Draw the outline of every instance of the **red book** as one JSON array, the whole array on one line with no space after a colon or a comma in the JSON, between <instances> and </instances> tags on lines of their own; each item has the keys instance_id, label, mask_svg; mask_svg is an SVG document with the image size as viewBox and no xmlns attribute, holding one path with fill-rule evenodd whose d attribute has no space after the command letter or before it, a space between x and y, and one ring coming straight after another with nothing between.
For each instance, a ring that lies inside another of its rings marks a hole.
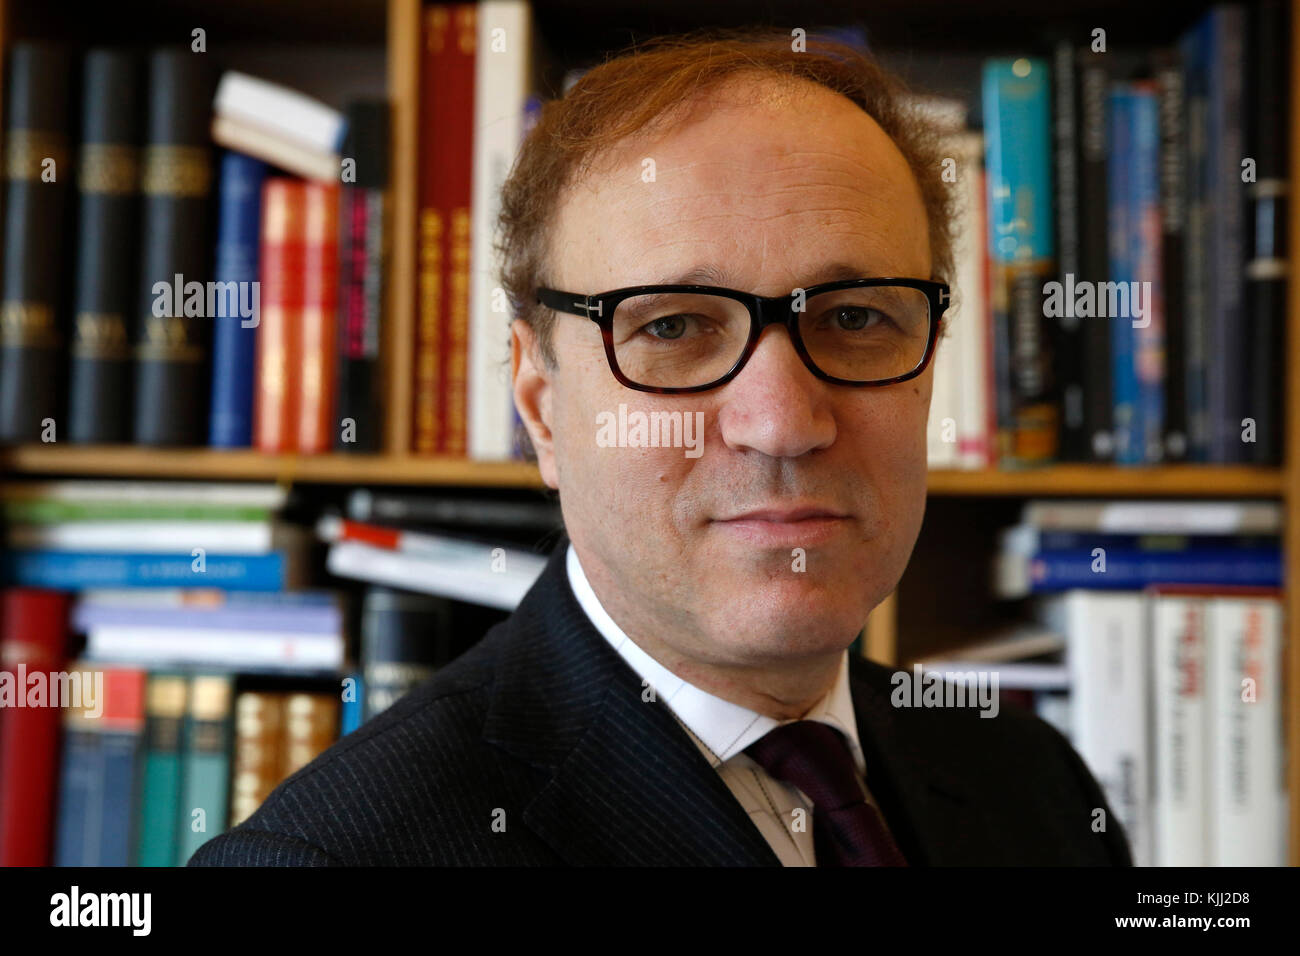
<instances>
[{"instance_id":1,"label":"red book","mask_svg":"<svg viewBox=\"0 0 1300 956\"><path fill-rule=\"evenodd\" d=\"M272 453L296 450L299 391L300 326L302 318L306 248L306 183L293 178L270 178L264 184L260 260L260 318L257 332L253 438L254 447Z\"/></svg>"},{"instance_id":2,"label":"red book","mask_svg":"<svg viewBox=\"0 0 1300 956\"><path fill-rule=\"evenodd\" d=\"M67 646L70 597L66 593L28 588L13 588L0 592L0 866L48 866L52 863L53 828L59 758L60 700L52 700L49 673L63 667Z\"/></svg>"},{"instance_id":3,"label":"red book","mask_svg":"<svg viewBox=\"0 0 1300 956\"><path fill-rule=\"evenodd\" d=\"M338 237L339 186L316 182L303 183L304 218L303 283L300 312L298 402L296 450L306 453L321 453L332 449L339 424L335 419L337 353Z\"/></svg>"},{"instance_id":4,"label":"red book","mask_svg":"<svg viewBox=\"0 0 1300 956\"><path fill-rule=\"evenodd\" d=\"M465 454L467 433L468 347L470 285L470 213L472 178L477 15L475 4L435 4L425 10L421 89L421 146L419 182L419 255L414 390L414 450L418 453Z\"/></svg>"}]
</instances>

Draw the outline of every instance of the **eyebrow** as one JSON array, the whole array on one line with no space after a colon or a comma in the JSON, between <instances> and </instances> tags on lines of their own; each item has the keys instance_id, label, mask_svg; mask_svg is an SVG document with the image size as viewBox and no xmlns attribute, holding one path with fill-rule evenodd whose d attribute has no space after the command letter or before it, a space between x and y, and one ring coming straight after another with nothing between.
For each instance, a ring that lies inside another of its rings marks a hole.
<instances>
[{"instance_id":1,"label":"eyebrow","mask_svg":"<svg viewBox=\"0 0 1300 956\"><path fill-rule=\"evenodd\" d=\"M733 287L731 273L725 268L706 263L692 267L684 272L660 278L651 284L678 285L704 285L722 287ZM807 287L824 283L872 276L871 270L845 262L835 262L824 265L808 278Z\"/></svg>"}]
</instances>

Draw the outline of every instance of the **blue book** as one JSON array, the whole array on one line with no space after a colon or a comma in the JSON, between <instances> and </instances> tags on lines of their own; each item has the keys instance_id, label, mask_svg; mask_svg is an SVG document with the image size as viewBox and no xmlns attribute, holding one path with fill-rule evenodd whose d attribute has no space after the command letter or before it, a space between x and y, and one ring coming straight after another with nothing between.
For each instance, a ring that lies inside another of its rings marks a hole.
<instances>
[{"instance_id":1,"label":"blue book","mask_svg":"<svg viewBox=\"0 0 1300 956\"><path fill-rule=\"evenodd\" d=\"M1130 84L1116 84L1109 95L1109 146L1107 164L1108 183L1109 281L1121 290L1115 301L1117 305L1126 302L1132 274L1133 252L1131 247L1134 231L1131 227L1134 168L1133 114L1134 110L1134 95ZM1107 321L1111 327L1112 401L1116 464L1142 464L1145 459L1137 418L1138 390L1135 360L1135 338L1130 315L1111 315L1109 305L1102 308L1103 295L1099 292L1099 316L1095 321Z\"/></svg>"},{"instance_id":2,"label":"blue book","mask_svg":"<svg viewBox=\"0 0 1300 956\"><path fill-rule=\"evenodd\" d=\"M343 700L341 709L340 736L346 736L361 725L363 712L363 695L364 691L362 675L359 671L348 675L354 682L354 693Z\"/></svg>"},{"instance_id":3,"label":"blue book","mask_svg":"<svg viewBox=\"0 0 1300 956\"><path fill-rule=\"evenodd\" d=\"M1134 421L1139 460L1155 464L1164 459L1165 338L1161 259L1162 246L1160 196L1158 91L1153 81L1133 83L1130 89L1132 163L1128 215L1131 288L1140 298L1129 304L1134 318L1128 322L1133 331L1133 360L1136 389ZM1137 318L1139 304L1143 315Z\"/></svg>"},{"instance_id":4,"label":"blue book","mask_svg":"<svg viewBox=\"0 0 1300 956\"><path fill-rule=\"evenodd\" d=\"M262 184L267 174L267 164L237 152L225 152L221 159L218 195L218 222L214 274L217 283L236 283L240 302L252 302L251 284L259 280L260 222ZM209 444L214 447L246 447L251 445L256 327L239 313L213 316L212 382L209 429Z\"/></svg>"},{"instance_id":5,"label":"blue book","mask_svg":"<svg viewBox=\"0 0 1300 956\"><path fill-rule=\"evenodd\" d=\"M282 550L263 555L206 555L204 571L195 571L191 556L172 554L120 554L13 550L0 555L0 580L10 586L73 590L94 588L147 587L209 587L256 591L277 591L293 588L289 554Z\"/></svg>"},{"instance_id":6,"label":"blue book","mask_svg":"<svg viewBox=\"0 0 1300 956\"><path fill-rule=\"evenodd\" d=\"M64 743L59 781L54 864L59 867L100 865L97 858L102 827L102 804L103 781L100 739L97 721L83 717L80 710L70 710L64 717Z\"/></svg>"},{"instance_id":7,"label":"blue book","mask_svg":"<svg viewBox=\"0 0 1300 956\"><path fill-rule=\"evenodd\" d=\"M1191 549L1184 551L1160 551L1105 549L1104 572L1098 570L1100 558L1089 550L1040 551L1029 560L1029 580L1031 593L1046 593L1078 588L1102 590L1134 590L1153 585L1166 585L1280 587L1282 582L1282 561L1279 547L1238 549Z\"/></svg>"},{"instance_id":8,"label":"blue book","mask_svg":"<svg viewBox=\"0 0 1300 956\"><path fill-rule=\"evenodd\" d=\"M1210 424L1207 400L1208 328L1208 264L1205 253L1209 232L1206 181L1208 124L1208 89L1206 83L1209 19L1204 18L1182 37L1179 48L1183 59L1187 133L1186 153L1187 213L1184 253L1184 379L1187 431L1187 459L1196 462L1209 462Z\"/></svg>"}]
</instances>

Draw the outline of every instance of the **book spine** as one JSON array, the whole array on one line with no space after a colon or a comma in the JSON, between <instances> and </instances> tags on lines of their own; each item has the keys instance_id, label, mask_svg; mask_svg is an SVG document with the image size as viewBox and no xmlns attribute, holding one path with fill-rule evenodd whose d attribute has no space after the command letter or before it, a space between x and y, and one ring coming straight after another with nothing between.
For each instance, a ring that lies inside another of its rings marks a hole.
<instances>
[{"instance_id":1,"label":"book spine","mask_svg":"<svg viewBox=\"0 0 1300 956\"><path fill-rule=\"evenodd\" d=\"M1211 600L1208 631L1209 789L1208 815L1210 836L1209 866L1285 866L1287 862L1287 805L1283 735L1283 680L1281 604L1278 598L1223 597Z\"/></svg>"},{"instance_id":2,"label":"book spine","mask_svg":"<svg viewBox=\"0 0 1300 956\"><path fill-rule=\"evenodd\" d=\"M306 183L304 208L305 236L301 325L299 335L299 369L296 450L306 453L321 453L331 449L337 429L335 423L335 376L337 368L338 225L339 187L332 184Z\"/></svg>"},{"instance_id":3,"label":"book spine","mask_svg":"<svg viewBox=\"0 0 1300 956\"><path fill-rule=\"evenodd\" d=\"M532 29L530 5L526 0L486 0L479 4L475 96L475 134L473 155L469 333L468 350L468 455L479 460L505 460L511 456L514 438L512 416L514 406L508 374L510 346L508 303L500 286L502 262L493 240L501 202L501 191L521 144L525 110L532 77ZM512 38L502 49L493 37Z\"/></svg>"},{"instance_id":4,"label":"book spine","mask_svg":"<svg viewBox=\"0 0 1300 956\"><path fill-rule=\"evenodd\" d=\"M225 830L228 817L228 792L230 776L229 750L232 732L232 680L225 675L196 675L191 682L189 700L189 718L185 726L182 761L180 811L177 822L178 862L184 865L203 843Z\"/></svg>"},{"instance_id":5,"label":"book spine","mask_svg":"<svg viewBox=\"0 0 1300 956\"><path fill-rule=\"evenodd\" d=\"M286 776L296 772L329 747L337 738L340 718L338 697L332 694L295 693L288 696L285 703L284 746L285 763L284 772Z\"/></svg>"},{"instance_id":6,"label":"book spine","mask_svg":"<svg viewBox=\"0 0 1300 956\"><path fill-rule=\"evenodd\" d=\"M1222 585L1278 588L1281 582L1282 566L1280 551L1274 547L1245 549L1193 549L1163 552L1138 550L1103 549L1105 554L1097 554L1098 549L1036 552L1029 560L1031 593L1047 593L1075 588L1102 590L1133 590L1155 585Z\"/></svg>"},{"instance_id":7,"label":"book spine","mask_svg":"<svg viewBox=\"0 0 1300 956\"><path fill-rule=\"evenodd\" d=\"M1132 186L1134 155L1131 87L1118 83L1110 94L1110 154L1108 164L1108 217L1110 241L1110 280L1127 301L1133 274ZM1110 326L1113 431L1115 440L1115 462L1122 464L1137 464L1143 462L1143 449L1140 443L1137 417L1138 397L1134 328L1125 308L1117 316L1099 308L1108 316L1103 320Z\"/></svg>"},{"instance_id":8,"label":"book spine","mask_svg":"<svg viewBox=\"0 0 1300 956\"><path fill-rule=\"evenodd\" d=\"M389 120L386 102L358 102L349 107L348 138L343 155L357 159L357 182L342 186L340 213L340 254L338 402L339 429L334 442L334 450L363 453L380 450L382 427L379 360L384 304L386 250L384 240L389 217L386 204L388 124Z\"/></svg>"},{"instance_id":9,"label":"book spine","mask_svg":"<svg viewBox=\"0 0 1300 956\"><path fill-rule=\"evenodd\" d=\"M1104 55L1084 50L1078 53L1080 171L1079 188L1082 230L1079 245L1080 275L1095 288L1110 278L1108 216L1108 164L1110 132L1108 110L1109 73ZM1109 322L1094 320L1083 322L1083 363L1085 414L1089 458L1097 462L1113 461L1115 448L1111 378L1111 331Z\"/></svg>"},{"instance_id":10,"label":"book spine","mask_svg":"<svg viewBox=\"0 0 1300 956\"><path fill-rule=\"evenodd\" d=\"M129 329L137 292L134 274L138 244L140 110L138 65L133 54L95 49L86 55L83 89L82 140L77 174L78 222L73 319L69 353L68 434L73 443L122 443L130 439L132 370Z\"/></svg>"},{"instance_id":11,"label":"book spine","mask_svg":"<svg viewBox=\"0 0 1300 956\"><path fill-rule=\"evenodd\" d=\"M288 555L281 550L267 555L206 555L201 566L189 555L75 553L11 550L0 555L0 570L5 583L25 587L77 590L89 588L183 586L265 591L276 591L292 586Z\"/></svg>"},{"instance_id":12,"label":"book spine","mask_svg":"<svg viewBox=\"0 0 1300 956\"><path fill-rule=\"evenodd\" d=\"M1053 55L1053 92L1055 109L1053 119L1058 278L1063 287L1069 287L1082 276L1081 240L1083 231L1080 186L1082 155L1080 131L1076 51L1069 40L1057 43ZM1056 379L1059 384L1061 405L1060 426L1060 457L1067 461L1085 461L1089 459L1085 396L1083 323L1075 308L1065 308L1056 320L1054 350Z\"/></svg>"},{"instance_id":13,"label":"book spine","mask_svg":"<svg viewBox=\"0 0 1300 956\"><path fill-rule=\"evenodd\" d=\"M260 262L262 315L257 329L253 435L254 446L262 451L275 453L295 450L299 365L297 361L306 263L306 239L305 184L297 180L277 177L267 180L264 186Z\"/></svg>"},{"instance_id":14,"label":"book spine","mask_svg":"<svg viewBox=\"0 0 1300 956\"><path fill-rule=\"evenodd\" d=\"M177 822L180 812L181 757L182 737L188 690L188 679L178 675L156 674L150 676L147 691L146 719L141 798L138 809L135 866L171 867L178 864L177 843Z\"/></svg>"},{"instance_id":15,"label":"book spine","mask_svg":"<svg viewBox=\"0 0 1300 956\"><path fill-rule=\"evenodd\" d=\"M442 366L440 353L444 322L444 252L448 226L439 197L443 186L441 171L442 156L450 145L444 141L452 135L445 125L450 93L443 90L452 32L449 6L437 4L425 8L422 23L420 155L418 189L417 282L416 294L417 308L413 363L413 419L412 450L418 454L435 454L442 445Z\"/></svg>"},{"instance_id":16,"label":"book spine","mask_svg":"<svg viewBox=\"0 0 1300 956\"><path fill-rule=\"evenodd\" d=\"M1144 606L1140 594L1102 595L1087 592L1073 592L1060 599L1067 645L1066 657L1071 689L1072 744L1097 779L1117 819L1107 821L1108 827L1120 823L1129 840L1135 865L1150 865L1150 795L1149 784L1146 649L1144 645Z\"/></svg>"},{"instance_id":17,"label":"book spine","mask_svg":"<svg viewBox=\"0 0 1300 956\"><path fill-rule=\"evenodd\" d=\"M17 588L0 593L0 610L5 626L5 657L0 672L11 687L26 695L24 706L6 707L0 722L0 866L49 866L53 852L55 791L57 787L60 710L48 701L33 701L31 684L19 680L20 673L49 672L62 667L68 640L67 624L69 596L55 592Z\"/></svg>"},{"instance_id":18,"label":"book spine","mask_svg":"<svg viewBox=\"0 0 1300 956\"><path fill-rule=\"evenodd\" d=\"M1185 338L1186 332L1185 235L1186 231L1187 189L1185 85L1184 67L1178 49L1165 49L1158 54L1154 65L1158 91L1159 137L1159 200L1161 223L1161 267L1160 284L1165 314L1165 378L1163 444L1163 460L1173 463L1185 462L1188 456Z\"/></svg>"},{"instance_id":19,"label":"book spine","mask_svg":"<svg viewBox=\"0 0 1300 956\"><path fill-rule=\"evenodd\" d=\"M145 700L148 672L132 668L105 668L103 672L103 714L100 720L104 725L100 743L102 749L103 791L102 819L107 822L101 833L99 858L103 866L130 866L136 839L132 818L140 797L139 778L145 726Z\"/></svg>"},{"instance_id":20,"label":"book spine","mask_svg":"<svg viewBox=\"0 0 1300 956\"><path fill-rule=\"evenodd\" d=\"M1284 350L1288 264L1286 233L1289 214L1286 128L1276 118L1289 115L1290 99L1287 54L1290 32L1288 5L1278 0L1267 0L1250 12L1251 34L1246 101L1249 105L1247 154L1257 160L1256 181L1247 185L1250 255L1245 270L1245 322L1250 373L1246 384L1245 417L1255 421L1254 441L1247 444L1248 459L1256 464L1275 465L1282 461Z\"/></svg>"},{"instance_id":21,"label":"book spine","mask_svg":"<svg viewBox=\"0 0 1300 956\"><path fill-rule=\"evenodd\" d=\"M1153 768L1153 866L1204 866L1207 862L1205 850L1206 815L1205 760L1206 732L1206 624L1205 599L1157 594L1151 600L1153 706L1152 711Z\"/></svg>"},{"instance_id":22,"label":"book spine","mask_svg":"<svg viewBox=\"0 0 1300 956\"><path fill-rule=\"evenodd\" d=\"M1242 302L1245 256L1243 225L1245 209L1242 179L1243 137L1244 13L1238 6L1215 7L1207 16L1211 19L1209 72L1208 131L1209 277L1209 356L1207 374L1207 401L1210 417L1211 460L1222 463L1243 462L1246 458L1243 430L1245 382L1245 337L1242 325Z\"/></svg>"},{"instance_id":23,"label":"book spine","mask_svg":"<svg viewBox=\"0 0 1300 956\"><path fill-rule=\"evenodd\" d=\"M247 691L237 694L234 711L233 775L229 825L236 826L251 816L284 776L283 735L285 695L260 691Z\"/></svg>"},{"instance_id":24,"label":"book spine","mask_svg":"<svg viewBox=\"0 0 1300 956\"><path fill-rule=\"evenodd\" d=\"M473 4L453 4L444 78L447 86L438 94L446 100L450 113L438 139L442 150L438 176L443 214L445 222L442 289L444 297L442 335L439 350L442 392L440 408L443 419L441 454L463 457L467 450L468 351L470 293L471 217L475 100L475 72L477 37L477 7Z\"/></svg>"},{"instance_id":25,"label":"book spine","mask_svg":"<svg viewBox=\"0 0 1300 956\"><path fill-rule=\"evenodd\" d=\"M240 306L213 317L213 365L209 441L212 447L246 447L252 444L255 347L260 316L259 254L262 190L268 167L260 161L236 152L226 152L221 158L218 194L218 223L214 278L221 288L233 283L233 301ZM252 316L244 316L243 304L254 305Z\"/></svg>"},{"instance_id":26,"label":"book spine","mask_svg":"<svg viewBox=\"0 0 1300 956\"><path fill-rule=\"evenodd\" d=\"M1003 317L1004 327L999 336L1005 361L997 371L1009 375L1010 401L1006 422L1011 434L1002 443L1012 461L1024 463L1048 461L1057 456L1059 406L1053 379L1053 359L1043 299L1044 285L1054 274L1054 231L1051 195L1051 143L1049 73L1046 60L1028 59L1028 71L1017 69L1010 60L990 60L984 65L983 84L990 219L990 253L993 261L995 314Z\"/></svg>"},{"instance_id":27,"label":"book spine","mask_svg":"<svg viewBox=\"0 0 1300 956\"><path fill-rule=\"evenodd\" d=\"M202 445L207 436L208 361L210 348L210 314L207 291L211 251L208 226L213 174L209 129L213 83L205 59L186 50L159 50L151 55L149 116L140 185L144 198L142 221L141 294L137 334L134 442L147 445Z\"/></svg>"},{"instance_id":28,"label":"book spine","mask_svg":"<svg viewBox=\"0 0 1300 956\"><path fill-rule=\"evenodd\" d=\"M103 865L99 857L101 838L104 826L103 811L104 772L100 742L102 724L86 715L90 705L65 707L63 719L64 724L62 764L57 787L58 803L54 860L54 865L60 867Z\"/></svg>"},{"instance_id":29,"label":"book spine","mask_svg":"<svg viewBox=\"0 0 1300 956\"><path fill-rule=\"evenodd\" d=\"M448 602L440 598L411 594L380 587L367 588L363 603L361 633L362 672L365 689L363 719L368 720L386 709L420 683L432 676L437 667L448 663L446 643L449 637L450 613Z\"/></svg>"},{"instance_id":30,"label":"book spine","mask_svg":"<svg viewBox=\"0 0 1300 956\"><path fill-rule=\"evenodd\" d=\"M1207 401L1207 388L1209 284L1208 239L1209 234L1206 180L1207 171L1208 93L1206 85L1207 25L1203 20L1181 39L1179 47L1183 56L1187 119L1186 174L1188 188L1184 272L1184 381L1189 461L1207 462L1210 455L1210 422Z\"/></svg>"},{"instance_id":31,"label":"book spine","mask_svg":"<svg viewBox=\"0 0 1300 956\"><path fill-rule=\"evenodd\" d=\"M1159 187L1159 140L1157 94L1153 83L1134 83L1132 96L1133 152L1129 227L1132 231L1130 245L1133 280L1130 291L1130 311L1133 317L1128 323L1134 328L1134 371L1137 387L1135 417L1141 461L1155 464L1163 459L1164 433L1164 390L1165 378L1164 329L1165 325L1161 268L1161 233Z\"/></svg>"},{"instance_id":32,"label":"book spine","mask_svg":"<svg viewBox=\"0 0 1300 956\"><path fill-rule=\"evenodd\" d=\"M8 524L57 524L76 521L109 521L146 520L169 521L269 521L273 515L269 509L229 507L217 505L173 505L161 503L152 505L124 502L80 503L49 500L12 500L0 502L0 516Z\"/></svg>"},{"instance_id":33,"label":"book spine","mask_svg":"<svg viewBox=\"0 0 1300 956\"><path fill-rule=\"evenodd\" d=\"M65 50L51 46L19 42L10 50L6 108L3 291L0 301L0 442L56 440L61 416L65 324L63 294L66 271L65 249L68 181L73 177L69 145L70 113L69 104L70 62Z\"/></svg>"}]
</instances>

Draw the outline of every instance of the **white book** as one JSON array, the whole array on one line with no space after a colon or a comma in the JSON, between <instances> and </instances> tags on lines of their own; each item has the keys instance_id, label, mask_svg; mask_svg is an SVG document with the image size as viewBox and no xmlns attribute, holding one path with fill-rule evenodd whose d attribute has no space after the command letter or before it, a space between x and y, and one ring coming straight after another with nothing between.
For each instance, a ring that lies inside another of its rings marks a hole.
<instances>
[{"instance_id":1,"label":"white book","mask_svg":"<svg viewBox=\"0 0 1300 956\"><path fill-rule=\"evenodd\" d=\"M180 667L212 667L263 671L332 671L340 669L344 662L344 641L341 633L267 631L203 628L181 630L174 627L125 626L103 626L90 629L87 635L85 658L96 661L145 665L151 668Z\"/></svg>"},{"instance_id":2,"label":"white book","mask_svg":"<svg viewBox=\"0 0 1300 956\"><path fill-rule=\"evenodd\" d=\"M945 659L925 662L921 665L924 671L955 675L994 673L998 675L998 689L1063 690L1069 687L1067 666L1061 664L1015 661L985 661L965 659ZM968 678L955 676L948 679L970 683Z\"/></svg>"},{"instance_id":3,"label":"white book","mask_svg":"<svg viewBox=\"0 0 1300 956\"><path fill-rule=\"evenodd\" d=\"M1151 865L1148 697L1147 662L1148 654L1144 599L1139 593L1074 590L1041 602L1049 623L1067 636L1066 657L1071 697L1072 744L1097 780L1127 836L1135 865Z\"/></svg>"},{"instance_id":4,"label":"white book","mask_svg":"<svg viewBox=\"0 0 1300 956\"><path fill-rule=\"evenodd\" d=\"M1208 862L1206 834L1206 600L1200 597L1154 592L1149 605L1152 634L1153 853L1155 866L1205 866Z\"/></svg>"},{"instance_id":5,"label":"white book","mask_svg":"<svg viewBox=\"0 0 1300 956\"><path fill-rule=\"evenodd\" d=\"M958 367L954 351L955 345L946 335L937 345L937 351L933 358L932 389L927 428L927 463L929 469L950 469L958 466L957 388L954 380Z\"/></svg>"},{"instance_id":6,"label":"white book","mask_svg":"<svg viewBox=\"0 0 1300 956\"><path fill-rule=\"evenodd\" d=\"M350 541L342 541L331 545L327 559L327 570L336 575L508 610L514 609L545 568L546 558L525 552L466 542L457 542L461 547L454 554L450 549L441 554L414 555Z\"/></svg>"},{"instance_id":7,"label":"white book","mask_svg":"<svg viewBox=\"0 0 1300 956\"><path fill-rule=\"evenodd\" d=\"M0 485L0 497L9 500L44 500L65 502L160 503L171 505L215 505L275 509L283 507L287 498L286 488L275 484L150 481L104 481L54 480Z\"/></svg>"},{"instance_id":8,"label":"white book","mask_svg":"<svg viewBox=\"0 0 1300 956\"><path fill-rule=\"evenodd\" d=\"M1285 866L1288 860L1287 800L1283 730L1282 608L1279 597L1212 597L1208 611L1207 677L1209 730L1209 784L1208 788L1209 864L1217 866Z\"/></svg>"},{"instance_id":9,"label":"white book","mask_svg":"<svg viewBox=\"0 0 1300 956\"><path fill-rule=\"evenodd\" d=\"M299 91L236 71L225 71L219 80L214 99L213 110L216 117L232 120L272 134L306 150L329 154L338 153L344 127L344 117L340 112Z\"/></svg>"},{"instance_id":10,"label":"white book","mask_svg":"<svg viewBox=\"0 0 1300 956\"><path fill-rule=\"evenodd\" d=\"M470 458L485 460L510 458L513 450L513 397L509 373L511 310L501 285L501 259L495 248L496 226L501 204L501 190L521 145L526 99L531 91L533 32L530 4L524 0L483 0L478 4L475 73L475 108L472 178L467 420L467 448Z\"/></svg>"},{"instance_id":11,"label":"white book","mask_svg":"<svg viewBox=\"0 0 1300 956\"><path fill-rule=\"evenodd\" d=\"M1274 502L1171 501L1081 501L1037 500L1026 503L1020 523L1049 530L1141 534L1275 534L1281 531L1282 507Z\"/></svg>"},{"instance_id":12,"label":"white book","mask_svg":"<svg viewBox=\"0 0 1300 956\"><path fill-rule=\"evenodd\" d=\"M954 384L957 428L957 467L979 469L986 466L990 437L988 433L988 370L987 355L990 319L987 300L983 170L983 136L975 132L963 132L954 140L953 151L962 206L954 245L955 281L952 304L947 314L953 368L950 372Z\"/></svg>"},{"instance_id":13,"label":"white book","mask_svg":"<svg viewBox=\"0 0 1300 956\"><path fill-rule=\"evenodd\" d=\"M265 521L137 520L82 520L43 524L19 524L11 526L4 535L12 548L75 552L189 554L197 547L213 553L236 554L267 554L277 547L290 545L290 530Z\"/></svg>"}]
</instances>

